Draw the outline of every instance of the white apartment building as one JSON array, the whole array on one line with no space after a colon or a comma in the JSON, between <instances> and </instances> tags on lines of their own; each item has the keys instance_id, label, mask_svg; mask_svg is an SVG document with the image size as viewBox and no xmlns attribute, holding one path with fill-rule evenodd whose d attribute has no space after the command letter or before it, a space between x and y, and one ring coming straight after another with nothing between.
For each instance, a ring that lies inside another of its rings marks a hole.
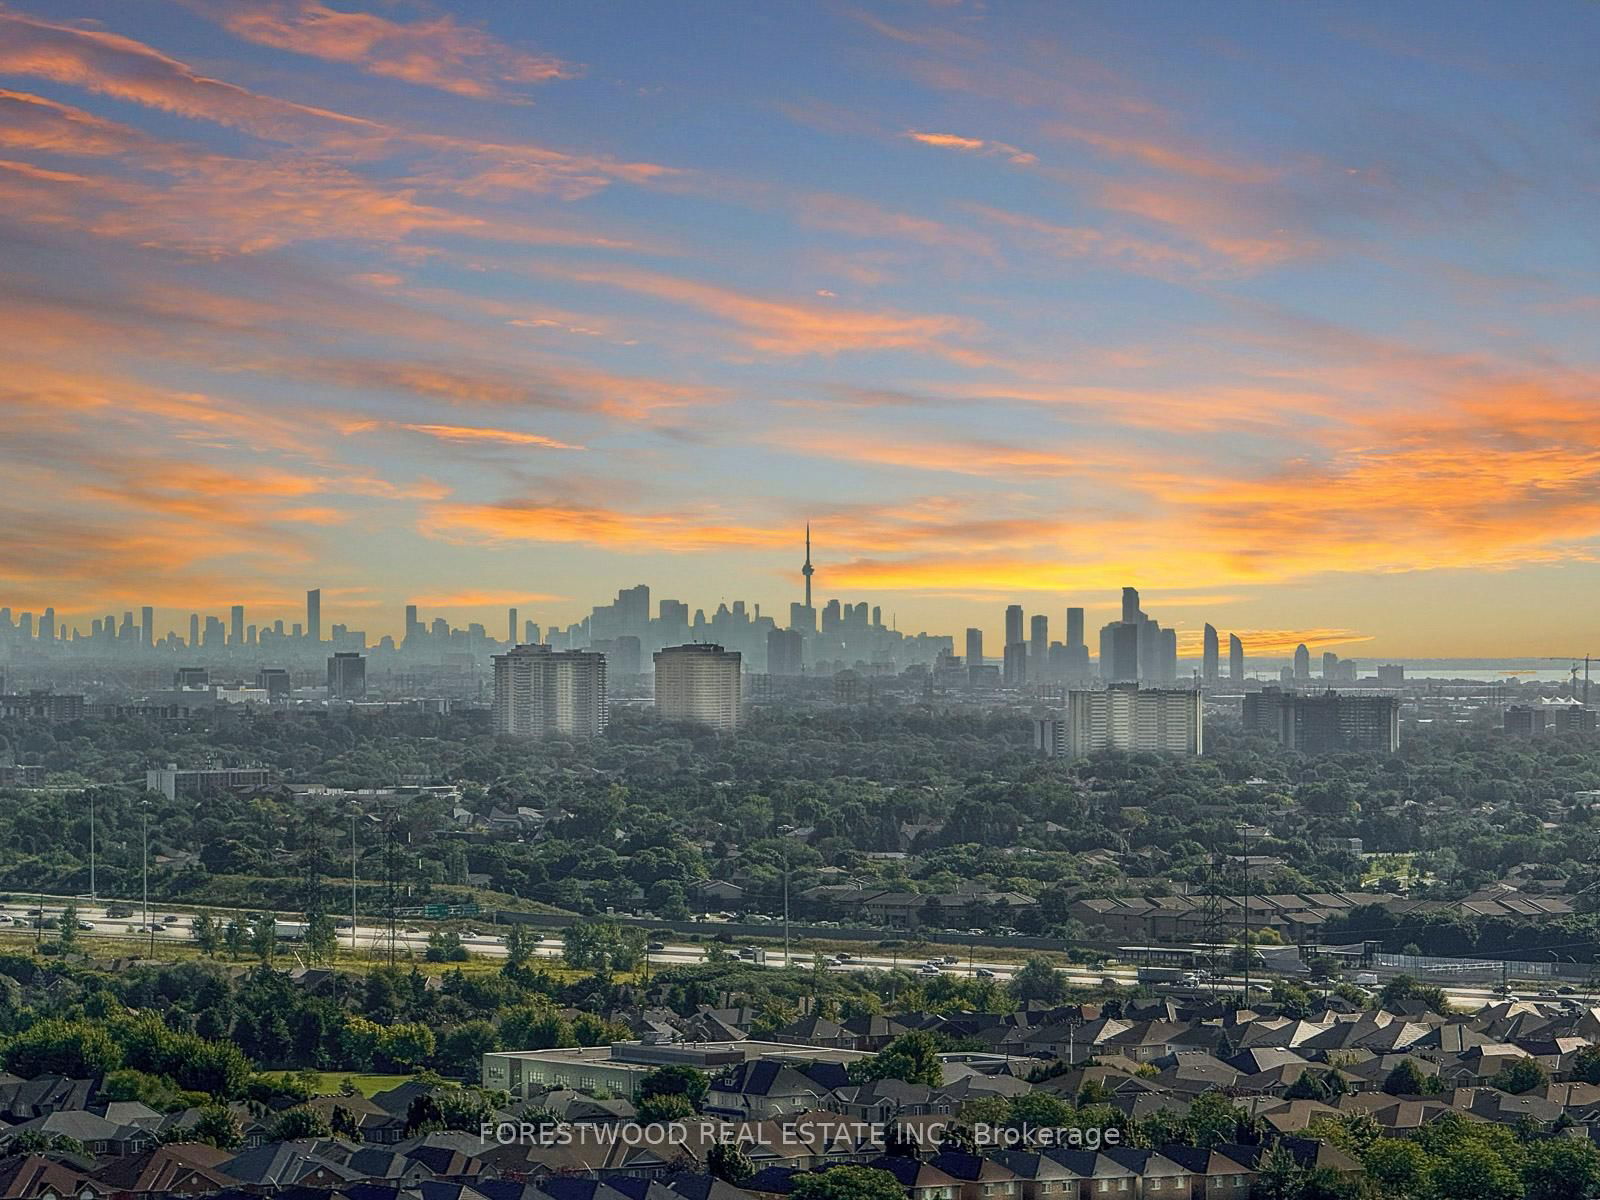
<instances>
[{"instance_id":1,"label":"white apartment building","mask_svg":"<svg viewBox=\"0 0 1600 1200\"><path fill-rule=\"evenodd\" d=\"M491 723L496 734L530 738L598 736L607 725L606 656L588 651L553 652L548 645L519 645L503 655L494 656L495 684Z\"/></svg>"},{"instance_id":2,"label":"white apartment building","mask_svg":"<svg viewBox=\"0 0 1600 1200\"><path fill-rule=\"evenodd\" d=\"M742 693L742 655L714 644L687 644L660 650L654 654L656 709L664 718L700 722L720 732L732 732L740 724Z\"/></svg>"},{"instance_id":3,"label":"white apartment building","mask_svg":"<svg viewBox=\"0 0 1600 1200\"><path fill-rule=\"evenodd\" d=\"M1197 691L1145 689L1128 686L1114 686L1100 691L1069 691L1064 718L1035 721L1035 747L1048 757L1075 757L1105 749L1164 752L1193 757L1203 753L1203 714L1201 694Z\"/></svg>"}]
</instances>

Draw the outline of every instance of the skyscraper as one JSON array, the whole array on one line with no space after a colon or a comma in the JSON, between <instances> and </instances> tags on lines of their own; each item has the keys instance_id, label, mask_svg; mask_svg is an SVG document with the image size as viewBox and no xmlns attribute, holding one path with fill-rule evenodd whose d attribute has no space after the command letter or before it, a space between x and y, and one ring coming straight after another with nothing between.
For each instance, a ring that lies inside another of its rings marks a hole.
<instances>
[{"instance_id":1,"label":"skyscraper","mask_svg":"<svg viewBox=\"0 0 1600 1200\"><path fill-rule=\"evenodd\" d=\"M518 610L514 607L508 609L508 634L507 641L514 646L517 642Z\"/></svg>"},{"instance_id":2,"label":"skyscraper","mask_svg":"<svg viewBox=\"0 0 1600 1200\"><path fill-rule=\"evenodd\" d=\"M1031 618L1030 627L1029 660L1030 664L1029 675L1036 680L1042 680L1046 672L1049 645L1048 636L1048 620L1045 614L1036 614Z\"/></svg>"},{"instance_id":3,"label":"skyscraper","mask_svg":"<svg viewBox=\"0 0 1600 1200\"><path fill-rule=\"evenodd\" d=\"M153 610L152 606L144 606L141 610L141 643L146 649L153 648L154 625Z\"/></svg>"},{"instance_id":4,"label":"skyscraper","mask_svg":"<svg viewBox=\"0 0 1600 1200\"><path fill-rule=\"evenodd\" d=\"M327 659L327 684L329 699L350 701L364 699L366 695L366 658L358 652L338 652Z\"/></svg>"},{"instance_id":5,"label":"skyscraper","mask_svg":"<svg viewBox=\"0 0 1600 1200\"><path fill-rule=\"evenodd\" d=\"M1322 676L1325 681L1331 682L1337 679L1340 659L1336 653L1330 651L1324 653L1322 659Z\"/></svg>"},{"instance_id":6,"label":"skyscraper","mask_svg":"<svg viewBox=\"0 0 1600 1200\"><path fill-rule=\"evenodd\" d=\"M1203 633L1202 680L1205 687L1215 687L1218 682L1219 668L1219 642L1217 630L1209 623L1205 623Z\"/></svg>"},{"instance_id":7,"label":"skyscraper","mask_svg":"<svg viewBox=\"0 0 1600 1200\"><path fill-rule=\"evenodd\" d=\"M313 642L321 642L321 630L320 589L307 590L306 599L306 608L307 616L305 636Z\"/></svg>"},{"instance_id":8,"label":"skyscraper","mask_svg":"<svg viewBox=\"0 0 1600 1200\"><path fill-rule=\"evenodd\" d=\"M1122 592L1122 621L1128 623L1137 623L1143 619L1143 614L1140 605L1140 598L1137 589L1132 587L1123 587Z\"/></svg>"},{"instance_id":9,"label":"skyscraper","mask_svg":"<svg viewBox=\"0 0 1600 1200\"><path fill-rule=\"evenodd\" d=\"M1229 676L1232 683L1242 683L1244 679L1244 651L1241 639L1235 634L1230 634L1229 643Z\"/></svg>"},{"instance_id":10,"label":"skyscraper","mask_svg":"<svg viewBox=\"0 0 1600 1200\"><path fill-rule=\"evenodd\" d=\"M1302 642L1297 647L1294 653L1293 666L1293 677L1297 686L1302 686L1310 682L1310 657L1308 647Z\"/></svg>"},{"instance_id":11,"label":"skyscraper","mask_svg":"<svg viewBox=\"0 0 1600 1200\"><path fill-rule=\"evenodd\" d=\"M554 736L594 737L605 729L608 719L606 687L607 663L605 655L589 651L553 652L547 645L519 645L502 655L493 656L495 676L491 723L496 734L536 739Z\"/></svg>"},{"instance_id":12,"label":"skyscraper","mask_svg":"<svg viewBox=\"0 0 1600 1200\"><path fill-rule=\"evenodd\" d=\"M1102 628L1100 640L1100 674L1107 683L1137 682L1139 677L1139 624L1119 621L1110 623Z\"/></svg>"},{"instance_id":13,"label":"skyscraper","mask_svg":"<svg viewBox=\"0 0 1600 1200\"><path fill-rule=\"evenodd\" d=\"M1007 607L1005 618L1005 645L1019 644L1024 642L1025 638L1024 629L1024 613L1021 605L1014 604Z\"/></svg>"},{"instance_id":14,"label":"skyscraper","mask_svg":"<svg viewBox=\"0 0 1600 1200\"><path fill-rule=\"evenodd\" d=\"M1026 642L1018 641L1004 646L1002 665L1002 683L1006 688L1020 688L1026 684L1028 677L1028 648Z\"/></svg>"},{"instance_id":15,"label":"skyscraper","mask_svg":"<svg viewBox=\"0 0 1600 1200\"><path fill-rule=\"evenodd\" d=\"M189 629L188 648L193 649L198 648L200 643L200 616L196 613L191 613L189 620Z\"/></svg>"},{"instance_id":16,"label":"skyscraper","mask_svg":"<svg viewBox=\"0 0 1600 1200\"><path fill-rule=\"evenodd\" d=\"M656 709L666 719L699 722L719 732L730 732L737 728L741 718L742 682L742 656L737 652L729 652L719 645L700 643L664 648L654 654Z\"/></svg>"},{"instance_id":17,"label":"skyscraper","mask_svg":"<svg viewBox=\"0 0 1600 1200\"><path fill-rule=\"evenodd\" d=\"M803 635L797 630L785 630L773 629L767 633L767 674L772 675L793 676L802 674Z\"/></svg>"},{"instance_id":18,"label":"skyscraper","mask_svg":"<svg viewBox=\"0 0 1600 1200\"><path fill-rule=\"evenodd\" d=\"M1069 607L1066 611L1066 637L1065 644L1068 649L1085 646L1084 635L1084 610L1080 607Z\"/></svg>"},{"instance_id":19,"label":"skyscraper","mask_svg":"<svg viewBox=\"0 0 1600 1200\"><path fill-rule=\"evenodd\" d=\"M244 643L245 611L243 605L233 605L230 611L231 624L230 639L230 644L234 646L240 646Z\"/></svg>"},{"instance_id":20,"label":"skyscraper","mask_svg":"<svg viewBox=\"0 0 1600 1200\"><path fill-rule=\"evenodd\" d=\"M965 651L966 663L969 668L983 665L983 634L980 628L970 627L966 629L965 640Z\"/></svg>"}]
</instances>

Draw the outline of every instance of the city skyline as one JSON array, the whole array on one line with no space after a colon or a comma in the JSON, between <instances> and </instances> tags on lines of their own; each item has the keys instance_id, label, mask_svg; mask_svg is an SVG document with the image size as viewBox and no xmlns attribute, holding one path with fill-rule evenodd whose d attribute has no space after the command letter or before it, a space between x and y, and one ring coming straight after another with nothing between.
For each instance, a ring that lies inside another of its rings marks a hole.
<instances>
[{"instance_id":1,"label":"city skyline","mask_svg":"<svg viewBox=\"0 0 1600 1200\"><path fill-rule=\"evenodd\" d=\"M780 621L800 596L796 533L810 521L818 592L882 608L902 630L983 631L997 660L1005 605L1051 616L1081 605L1097 630L1130 580L1194 658L1204 628L1361 658L1582 656L1595 636L1583 601L1600 583L1600 368L1593 333L1600 275L1587 220L1600 178L1591 127L1600 91L1586 52L1600 34L1595 6L1556 1L1529 23L1441 2L1275 10L1264 20L1205 3L1140 14L1115 5L577 6L390 5L355 13L310 0L19 0L0 8L0 318L0 470L0 604L87 621L150 605L180 629L190 613L290 618L305 588L321 586L325 621L389 634L407 602L504 631L507 612L565 624L630 579L707 608L745 596Z\"/></svg>"}]
</instances>

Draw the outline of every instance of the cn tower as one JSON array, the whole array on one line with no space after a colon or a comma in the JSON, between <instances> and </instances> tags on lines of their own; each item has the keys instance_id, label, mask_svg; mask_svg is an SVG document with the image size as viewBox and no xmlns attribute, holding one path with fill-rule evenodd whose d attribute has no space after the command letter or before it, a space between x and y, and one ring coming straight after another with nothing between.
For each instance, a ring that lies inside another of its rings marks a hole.
<instances>
[{"instance_id":1,"label":"cn tower","mask_svg":"<svg viewBox=\"0 0 1600 1200\"><path fill-rule=\"evenodd\" d=\"M807 522L805 536L805 559L802 571L805 582L805 607L809 610L812 606L812 589L811 582L814 571L810 558L810 537L809 522Z\"/></svg>"}]
</instances>

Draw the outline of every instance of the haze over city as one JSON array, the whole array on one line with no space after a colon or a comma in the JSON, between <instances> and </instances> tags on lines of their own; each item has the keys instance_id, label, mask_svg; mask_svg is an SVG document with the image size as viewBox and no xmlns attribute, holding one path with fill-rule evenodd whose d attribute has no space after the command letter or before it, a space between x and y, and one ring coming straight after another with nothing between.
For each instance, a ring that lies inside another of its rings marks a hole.
<instances>
[{"instance_id":1,"label":"haze over city","mask_svg":"<svg viewBox=\"0 0 1600 1200\"><path fill-rule=\"evenodd\" d=\"M1282 9L1267 23L1246 7L1003 4L493 6L407 3L358 14L309 0L23 1L0 6L0 237L3 243L0 602L73 621L151 603L173 617L245 603L265 618L292 617L312 585L355 627L396 635L408 600L498 629L505 606L564 623L638 580L699 607L741 597L779 614L795 597L801 528L811 521L825 593L878 606L903 629L999 634L1005 603L1107 619L1129 581L1194 645L1203 622L1367 656L1582 654L1600 525L1596 393L1594 7L1551 3L1527 24L1444 3Z\"/></svg>"}]
</instances>

